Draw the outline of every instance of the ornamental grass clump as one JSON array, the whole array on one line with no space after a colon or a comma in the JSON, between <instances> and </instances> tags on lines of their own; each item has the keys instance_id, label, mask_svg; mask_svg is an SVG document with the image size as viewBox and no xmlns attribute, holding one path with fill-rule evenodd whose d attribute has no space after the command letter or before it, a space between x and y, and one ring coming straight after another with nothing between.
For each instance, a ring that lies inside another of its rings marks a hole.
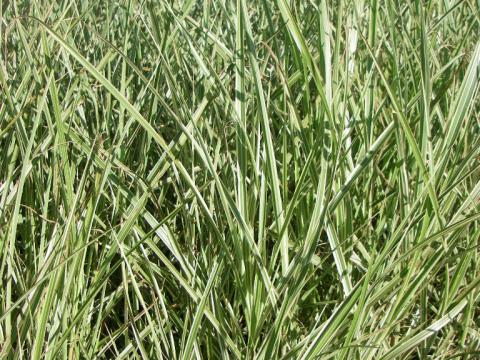
<instances>
[{"instance_id":1,"label":"ornamental grass clump","mask_svg":"<svg viewBox=\"0 0 480 360\"><path fill-rule=\"evenodd\" d=\"M472 359L480 357L480 40L480 2L472 0L446 1L200 0L60 0L0 1L0 359L362 359Z\"/></svg>"}]
</instances>

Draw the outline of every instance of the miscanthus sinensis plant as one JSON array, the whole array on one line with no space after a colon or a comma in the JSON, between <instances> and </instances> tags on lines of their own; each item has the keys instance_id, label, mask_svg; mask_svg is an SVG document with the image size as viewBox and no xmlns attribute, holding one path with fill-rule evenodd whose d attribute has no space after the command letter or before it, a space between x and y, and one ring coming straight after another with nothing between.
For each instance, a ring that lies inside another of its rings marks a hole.
<instances>
[{"instance_id":1,"label":"miscanthus sinensis plant","mask_svg":"<svg viewBox=\"0 0 480 360\"><path fill-rule=\"evenodd\" d=\"M480 100L480 3L474 0L332 0L185 0L0 0L0 359L468 359L480 357Z\"/></svg>"}]
</instances>

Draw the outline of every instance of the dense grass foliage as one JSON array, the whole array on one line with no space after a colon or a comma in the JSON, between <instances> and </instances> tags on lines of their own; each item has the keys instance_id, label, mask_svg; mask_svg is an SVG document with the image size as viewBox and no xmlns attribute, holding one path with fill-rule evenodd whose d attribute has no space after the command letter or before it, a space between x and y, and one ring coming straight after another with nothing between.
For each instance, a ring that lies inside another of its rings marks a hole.
<instances>
[{"instance_id":1,"label":"dense grass foliage","mask_svg":"<svg viewBox=\"0 0 480 360\"><path fill-rule=\"evenodd\" d=\"M59 0L0 0L0 358L5 359L392 359L467 359L480 357L480 96L480 2L473 0L332 0L185 0Z\"/></svg>"}]
</instances>

